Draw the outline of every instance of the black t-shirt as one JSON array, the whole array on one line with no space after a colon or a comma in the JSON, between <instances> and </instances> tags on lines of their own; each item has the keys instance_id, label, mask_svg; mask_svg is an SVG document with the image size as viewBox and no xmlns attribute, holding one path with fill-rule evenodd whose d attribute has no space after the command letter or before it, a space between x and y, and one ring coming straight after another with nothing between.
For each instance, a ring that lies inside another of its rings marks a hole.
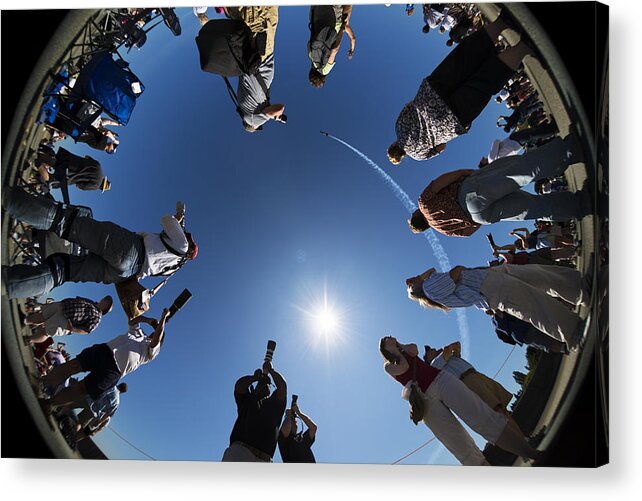
<instances>
[{"instance_id":1,"label":"black t-shirt","mask_svg":"<svg viewBox=\"0 0 642 501\"><path fill-rule=\"evenodd\" d=\"M279 432L278 443L282 461L285 463L316 463L315 458L311 448L315 439L310 437L309 430L307 430L303 433L294 434L290 433L286 439L281 432Z\"/></svg>"},{"instance_id":2,"label":"black t-shirt","mask_svg":"<svg viewBox=\"0 0 642 501\"><path fill-rule=\"evenodd\" d=\"M253 394L249 393L239 394L235 392L234 396L237 406L238 416L230 437L230 444L236 441L241 441L273 457L276 449L279 428L286 406L286 401L278 399L275 392L267 399L260 400Z\"/></svg>"}]
</instances>

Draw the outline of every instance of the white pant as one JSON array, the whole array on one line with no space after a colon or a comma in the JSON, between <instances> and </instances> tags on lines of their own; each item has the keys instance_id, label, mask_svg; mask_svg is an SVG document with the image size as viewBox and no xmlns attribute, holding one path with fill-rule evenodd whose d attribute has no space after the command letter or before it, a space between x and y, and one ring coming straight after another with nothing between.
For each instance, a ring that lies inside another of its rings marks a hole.
<instances>
[{"instance_id":1,"label":"white pant","mask_svg":"<svg viewBox=\"0 0 642 501\"><path fill-rule=\"evenodd\" d=\"M453 412L458 416L471 428L491 443L494 444L503 432L507 422L506 416L494 411L464 384L459 379L445 371L440 371L439 375L435 378L424 394L426 406L424 413L423 421L434 434L437 439L451 452L462 465L471 466L478 466L484 463L485 458L468 432L453 414Z\"/></svg>"},{"instance_id":2,"label":"white pant","mask_svg":"<svg viewBox=\"0 0 642 501\"><path fill-rule=\"evenodd\" d=\"M582 300L581 273L571 268L549 265L505 265L490 268L486 278L482 284L481 289L491 308L498 309L527 322L554 339L561 342L570 342L581 322L581 318L567 306L555 299L559 297L572 304L579 304Z\"/></svg>"}]
</instances>

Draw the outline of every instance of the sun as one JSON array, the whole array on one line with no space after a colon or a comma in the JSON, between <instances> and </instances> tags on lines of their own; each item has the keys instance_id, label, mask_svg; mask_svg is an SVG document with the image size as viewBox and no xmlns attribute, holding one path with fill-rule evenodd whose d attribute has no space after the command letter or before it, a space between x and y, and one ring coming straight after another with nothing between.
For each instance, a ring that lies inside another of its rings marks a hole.
<instances>
[{"instance_id":1,"label":"sun","mask_svg":"<svg viewBox=\"0 0 642 501\"><path fill-rule=\"evenodd\" d=\"M336 342L342 341L347 331L347 326L346 310L345 306L337 296L329 291L327 284L320 290L304 290L302 303L293 305L301 314L305 331L310 334L310 339L314 344L321 343L326 345L326 347L334 346Z\"/></svg>"},{"instance_id":2,"label":"sun","mask_svg":"<svg viewBox=\"0 0 642 501\"><path fill-rule=\"evenodd\" d=\"M328 335L336 334L338 332L339 322L339 318L336 312L325 304L317 313L313 315L313 321L318 332L327 336Z\"/></svg>"}]
</instances>

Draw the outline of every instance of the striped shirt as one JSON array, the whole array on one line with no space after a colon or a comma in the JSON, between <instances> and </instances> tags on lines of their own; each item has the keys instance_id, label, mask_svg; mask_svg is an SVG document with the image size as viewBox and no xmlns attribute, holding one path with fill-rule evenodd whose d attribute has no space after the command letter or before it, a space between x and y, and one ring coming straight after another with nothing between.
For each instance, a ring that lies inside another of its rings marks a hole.
<instances>
[{"instance_id":1,"label":"striped shirt","mask_svg":"<svg viewBox=\"0 0 642 501\"><path fill-rule=\"evenodd\" d=\"M440 304L449 308L456 308L474 306L482 310L490 309L488 302L481 292L481 286L488 272L488 268L476 268L462 270L458 283L454 282L448 273L433 273L429 278L424 281L422 286L424 294L430 299Z\"/></svg>"},{"instance_id":2,"label":"striped shirt","mask_svg":"<svg viewBox=\"0 0 642 501\"><path fill-rule=\"evenodd\" d=\"M462 358L453 355L446 361L442 353L436 357L431 361L430 365L438 369L447 371L459 379L467 371L474 368L472 365Z\"/></svg>"}]
</instances>

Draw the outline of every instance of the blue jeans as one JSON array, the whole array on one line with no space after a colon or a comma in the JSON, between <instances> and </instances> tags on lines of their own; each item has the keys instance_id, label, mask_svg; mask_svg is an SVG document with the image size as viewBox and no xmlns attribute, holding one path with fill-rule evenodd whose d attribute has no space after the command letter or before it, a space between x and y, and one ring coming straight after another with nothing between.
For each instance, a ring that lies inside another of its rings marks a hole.
<instances>
[{"instance_id":1,"label":"blue jeans","mask_svg":"<svg viewBox=\"0 0 642 501\"><path fill-rule=\"evenodd\" d=\"M90 252L85 256L64 256L68 261L64 281L78 282L117 283L136 275L140 270L145 260L145 250L142 237L137 234L110 222L102 222L86 217L77 217L68 224L66 239L77 244ZM39 296L47 294L56 286L49 263L44 263L36 266L18 265L2 268L3 280L10 298ZM55 202L45 197L30 195L19 189L13 189L6 209L11 216L31 225L37 229L48 230L53 222L57 208Z\"/></svg>"},{"instance_id":2,"label":"blue jeans","mask_svg":"<svg viewBox=\"0 0 642 501\"><path fill-rule=\"evenodd\" d=\"M558 137L548 143L523 155L500 158L486 167L474 172L464 180L459 190L458 201L462 208L468 211L472 219L479 224L491 224L499 221L537 219L564 220L583 216L578 193L558 192L545 195L534 195L520 189L524 186L538 180L562 175L569 165L578 162L578 144L574 144L574 139L562 139Z\"/></svg>"}]
</instances>

